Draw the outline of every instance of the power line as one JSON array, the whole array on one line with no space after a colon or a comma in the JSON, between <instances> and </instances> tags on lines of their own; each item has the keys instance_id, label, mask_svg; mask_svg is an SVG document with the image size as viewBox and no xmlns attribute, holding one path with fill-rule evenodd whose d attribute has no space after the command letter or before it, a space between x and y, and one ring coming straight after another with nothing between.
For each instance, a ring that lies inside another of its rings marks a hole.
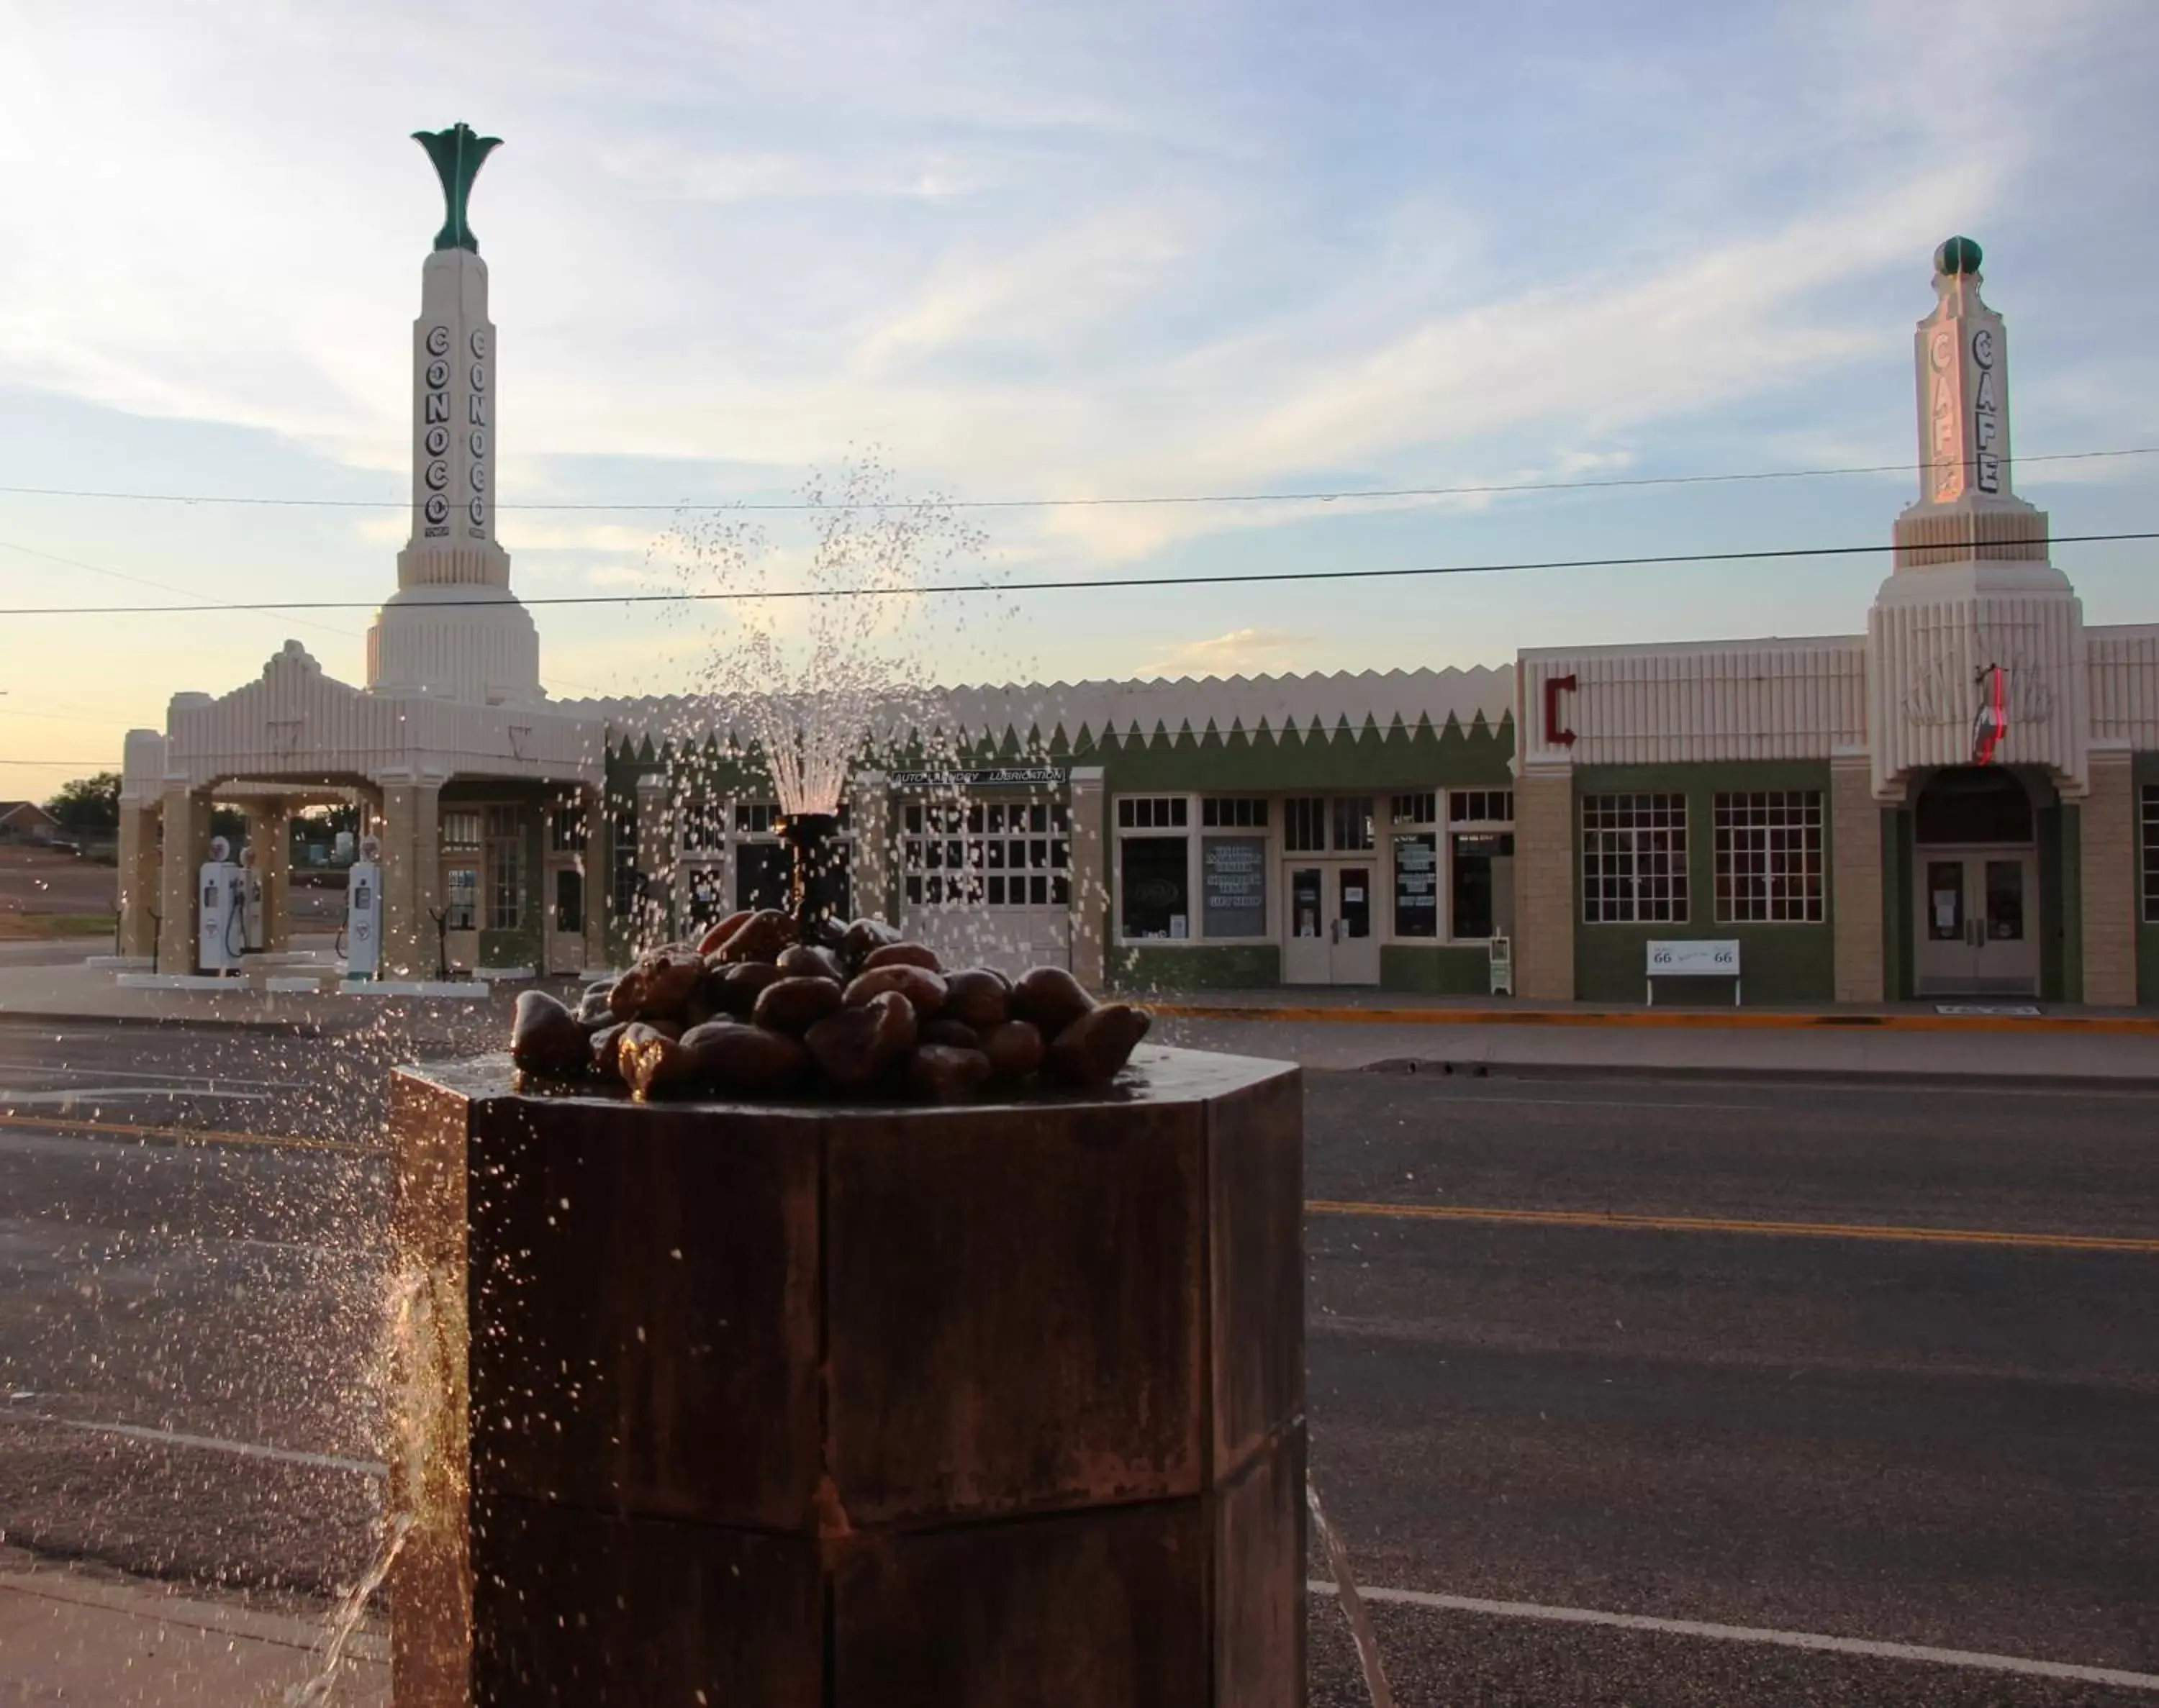
<instances>
[{"instance_id":1,"label":"power line","mask_svg":"<svg viewBox=\"0 0 2159 1708\"><path fill-rule=\"evenodd\" d=\"M859 598L907 598L986 593L997 594L1173 587L1187 587L1272 582L1315 582L1505 573L1541 570L1633 567L1877 555L1897 550L1893 543L1854 546L1671 553L1644 556L1330 571L1252 572L1206 577L1155 576L1059 581L1012 582L987 581L909 587L857 586L832 588L626 593L537 597L520 601L507 597L431 601L429 610L521 603L526 607L674 604ZM263 601L211 605L0 608L0 617L144 615L200 613L367 609L380 603L373 601ZM2045 536L1988 542L1990 548L2159 540L2159 531Z\"/></svg>"},{"instance_id":2,"label":"power line","mask_svg":"<svg viewBox=\"0 0 2159 1708\"><path fill-rule=\"evenodd\" d=\"M940 498L896 501L880 507L891 510L940 508L967 510L1169 506L1369 500L1732 484L1923 472L1934 463L1897 463L1747 472L1305 491L1276 491L963 499ZM325 499L262 495L162 493L0 485L0 494L150 503L332 509L398 510L410 508L410 499ZM498 503L499 512L681 512L684 511L812 512L852 507L841 500L655 501ZM2159 454L2158 445L2020 456L2012 466Z\"/></svg>"},{"instance_id":3,"label":"power line","mask_svg":"<svg viewBox=\"0 0 2159 1708\"><path fill-rule=\"evenodd\" d=\"M236 610L246 608L217 604L210 597L172 583L142 577L0 539L0 549L142 586L178 593L199 602L194 605L181 608L207 610ZM363 638L357 631L295 619L291 626L312 629L316 632L355 640ZM563 686L598 694L601 690L556 677Z\"/></svg>"}]
</instances>

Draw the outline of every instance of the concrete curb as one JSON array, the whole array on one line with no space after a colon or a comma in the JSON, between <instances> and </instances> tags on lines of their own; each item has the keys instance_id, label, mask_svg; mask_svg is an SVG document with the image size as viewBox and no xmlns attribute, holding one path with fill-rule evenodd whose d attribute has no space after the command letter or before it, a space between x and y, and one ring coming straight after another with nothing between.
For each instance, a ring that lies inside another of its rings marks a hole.
<instances>
[{"instance_id":1,"label":"concrete curb","mask_svg":"<svg viewBox=\"0 0 2159 1708\"><path fill-rule=\"evenodd\" d=\"M0 1007L0 1025L18 1024L41 1026L137 1027L181 1027L199 1030L262 1033L306 1038L331 1036L331 1030L312 1020L175 1015L123 1015L57 1012L39 1012Z\"/></svg>"},{"instance_id":2,"label":"concrete curb","mask_svg":"<svg viewBox=\"0 0 2159 1708\"><path fill-rule=\"evenodd\" d=\"M1270 1006L1153 1002L1144 1004L1159 1017L1224 1021L1343 1024L1398 1024L1443 1026L1559 1027L1665 1029L1885 1031L1918 1033L2060 1033L2159 1037L2159 1016L2025 1016L1856 1012L1797 1012L1753 1010L1573 1010Z\"/></svg>"},{"instance_id":3,"label":"concrete curb","mask_svg":"<svg viewBox=\"0 0 2159 1708\"><path fill-rule=\"evenodd\" d=\"M1818 1089L1841 1086L1858 1092L1873 1089L1877 1082L1892 1081L1899 1088L1970 1093L2030 1090L2100 1095L2118 1090L2136 1093L2159 1090L2159 1074L2132 1075L1999 1074L1836 1065L1822 1067L1513 1062L1502 1060L1449 1061L1438 1058L1394 1057L1349 1067L1302 1067L1306 1075L1381 1074L1439 1079L1596 1082L1608 1080L1789 1084Z\"/></svg>"}]
</instances>

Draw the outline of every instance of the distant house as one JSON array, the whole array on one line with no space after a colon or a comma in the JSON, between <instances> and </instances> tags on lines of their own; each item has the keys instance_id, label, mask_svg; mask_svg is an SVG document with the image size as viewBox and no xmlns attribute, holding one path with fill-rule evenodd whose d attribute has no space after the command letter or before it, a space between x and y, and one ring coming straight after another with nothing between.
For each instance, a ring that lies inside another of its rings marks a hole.
<instances>
[{"instance_id":1,"label":"distant house","mask_svg":"<svg viewBox=\"0 0 2159 1708\"><path fill-rule=\"evenodd\" d=\"M51 842L61 835L62 828L58 820L37 803L26 801L0 801L0 843L44 845Z\"/></svg>"}]
</instances>

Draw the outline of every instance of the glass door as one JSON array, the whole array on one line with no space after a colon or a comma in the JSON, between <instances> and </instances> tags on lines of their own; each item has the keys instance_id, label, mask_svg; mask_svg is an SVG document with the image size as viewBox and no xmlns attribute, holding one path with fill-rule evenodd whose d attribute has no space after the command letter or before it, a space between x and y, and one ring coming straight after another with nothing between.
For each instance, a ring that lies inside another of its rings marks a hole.
<instances>
[{"instance_id":1,"label":"glass door","mask_svg":"<svg viewBox=\"0 0 2159 1708\"><path fill-rule=\"evenodd\" d=\"M1336 867L1336 906L1330 926L1330 981L1338 984L1378 984L1380 973L1378 939L1373 929L1373 867L1366 864L1344 865Z\"/></svg>"},{"instance_id":2,"label":"glass door","mask_svg":"<svg viewBox=\"0 0 2159 1708\"><path fill-rule=\"evenodd\" d=\"M2037 994L2040 970L2037 935L2030 915L2035 892L2035 856L2029 850L1974 850L1953 855L1923 849L1919 861L1918 927L1914 970L1918 995Z\"/></svg>"},{"instance_id":3,"label":"glass door","mask_svg":"<svg viewBox=\"0 0 2159 1708\"><path fill-rule=\"evenodd\" d=\"M1333 981L1332 960L1326 907L1325 867L1292 862L1287 869L1286 888L1288 899L1287 939L1283 955L1283 982L1289 984L1321 984Z\"/></svg>"},{"instance_id":4,"label":"glass door","mask_svg":"<svg viewBox=\"0 0 2159 1708\"><path fill-rule=\"evenodd\" d=\"M546 971L551 974L577 974L585 968L585 919L584 882L581 862L575 860L551 862L545 953Z\"/></svg>"}]
</instances>

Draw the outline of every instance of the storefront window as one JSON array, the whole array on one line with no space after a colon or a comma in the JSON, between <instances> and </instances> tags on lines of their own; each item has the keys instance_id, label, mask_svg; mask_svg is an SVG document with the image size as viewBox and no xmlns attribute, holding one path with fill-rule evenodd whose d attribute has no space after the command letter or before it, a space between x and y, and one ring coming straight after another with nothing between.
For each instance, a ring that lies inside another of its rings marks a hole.
<instances>
[{"instance_id":1,"label":"storefront window","mask_svg":"<svg viewBox=\"0 0 2159 1708\"><path fill-rule=\"evenodd\" d=\"M626 919L632 915L639 898L642 879L637 866L637 818L634 809L622 809L613 814L611 826L610 866L612 911L617 918Z\"/></svg>"},{"instance_id":2,"label":"storefront window","mask_svg":"<svg viewBox=\"0 0 2159 1708\"><path fill-rule=\"evenodd\" d=\"M704 800L685 802L678 810L678 820L681 828L680 846L688 852L717 852L722 847L725 826L724 810L719 803Z\"/></svg>"},{"instance_id":3,"label":"storefront window","mask_svg":"<svg viewBox=\"0 0 2159 1708\"><path fill-rule=\"evenodd\" d=\"M445 929L451 931L469 931L476 929L479 875L477 869L470 867L451 868L446 874L446 908Z\"/></svg>"},{"instance_id":4,"label":"storefront window","mask_svg":"<svg viewBox=\"0 0 2159 1708\"><path fill-rule=\"evenodd\" d=\"M1819 923L1825 918L1822 795L1818 790L1718 792L1714 800L1714 850L1716 916L1718 923Z\"/></svg>"},{"instance_id":5,"label":"storefront window","mask_svg":"<svg viewBox=\"0 0 2159 1708\"><path fill-rule=\"evenodd\" d=\"M686 873L686 914L688 935L697 936L723 917L727 910L721 871L717 867L700 865L691 867Z\"/></svg>"},{"instance_id":6,"label":"storefront window","mask_svg":"<svg viewBox=\"0 0 2159 1708\"><path fill-rule=\"evenodd\" d=\"M1361 851L1373 849L1376 844L1372 797L1337 797L1332 803L1333 834L1332 846L1341 851Z\"/></svg>"},{"instance_id":7,"label":"storefront window","mask_svg":"<svg viewBox=\"0 0 2159 1708\"><path fill-rule=\"evenodd\" d=\"M1190 936L1187 837L1137 836L1124 837L1120 843L1120 929L1124 939L1184 939Z\"/></svg>"},{"instance_id":8,"label":"storefront window","mask_svg":"<svg viewBox=\"0 0 2159 1708\"><path fill-rule=\"evenodd\" d=\"M904 895L910 904L1008 908L1069 906L1069 810L1063 802L976 800L962 806L952 802L910 804L903 812L901 852Z\"/></svg>"},{"instance_id":9,"label":"storefront window","mask_svg":"<svg viewBox=\"0 0 2159 1708\"><path fill-rule=\"evenodd\" d=\"M1452 823L1512 823L1514 816L1513 791L1507 789L1452 790L1449 801L1449 817Z\"/></svg>"},{"instance_id":10,"label":"storefront window","mask_svg":"<svg viewBox=\"0 0 2159 1708\"><path fill-rule=\"evenodd\" d=\"M1117 822L1120 829L1184 828L1188 822L1188 803L1185 796L1161 797L1122 797L1117 802Z\"/></svg>"},{"instance_id":11,"label":"storefront window","mask_svg":"<svg viewBox=\"0 0 2159 1708\"><path fill-rule=\"evenodd\" d=\"M489 875L488 925L491 930L515 930L524 924L523 836L519 812L515 807L492 807L487 810L487 862Z\"/></svg>"},{"instance_id":12,"label":"storefront window","mask_svg":"<svg viewBox=\"0 0 2159 1708\"><path fill-rule=\"evenodd\" d=\"M1489 939L1495 934L1495 862L1512 860L1514 838L1511 833L1456 833L1452 838L1452 935L1457 939Z\"/></svg>"},{"instance_id":13,"label":"storefront window","mask_svg":"<svg viewBox=\"0 0 2159 1708\"><path fill-rule=\"evenodd\" d=\"M1325 816L1327 804L1323 798L1292 798L1284 801L1284 836L1286 850L1292 852L1318 852L1325 849Z\"/></svg>"},{"instance_id":14,"label":"storefront window","mask_svg":"<svg viewBox=\"0 0 2159 1708\"><path fill-rule=\"evenodd\" d=\"M2159 923L2159 786L2143 784L2141 793L2141 881L2144 919L2146 923Z\"/></svg>"},{"instance_id":15,"label":"storefront window","mask_svg":"<svg viewBox=\"0 0 2159 1708\"><path fill-rule=\"evenodd\" d=\"M1209 939L1264 936L1266 932L1266 877L1267 842L1265 836L1216 836L1202 839L1204 934Z\"/></svg>"},{"instance_id":16,"label":"storefront window","mask_svg":"<svg viewBox=\"0 0 2159 1708\"><path fill-rule=\"evenodd\" d=\"M549 820L551 851L560 853L584 851L588 841L586 810L580 801L557 802L550 810Z\"/></svg>"},{"instance_id":17,"label":"storefront window","mask_svg":"<svg viewBox=\"0 0 2159 1708\"><path fill-rule=\"evenodd\" d=\"M1582 875L1584 920L1587 923L1683 923L1689 918L1685 796L1676 792L1586 795L1582 801Z\"/></svg>"},{"instance_id":18,"label":"storefront window","mask_svg":"<svg viewBox=\"0 0 2159 1708\"><path fill-rule=\"evenodd\" d=\"M1437 840L1435 834L1396 834L1393 838L1395 881L1394 934L1401 938L1436 938L1438 934L1438 907Z\"/></svg>"}]
</instances>

